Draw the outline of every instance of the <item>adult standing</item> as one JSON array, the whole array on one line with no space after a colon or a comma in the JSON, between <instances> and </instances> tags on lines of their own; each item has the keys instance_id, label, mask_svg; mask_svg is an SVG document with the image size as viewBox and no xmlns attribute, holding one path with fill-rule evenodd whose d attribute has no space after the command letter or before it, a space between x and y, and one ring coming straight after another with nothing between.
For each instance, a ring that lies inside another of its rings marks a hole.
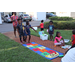
<instances>
[{"instance_id":1,"label":"adult standing","mask_svg":"<svg viewBox=\"0 0 75 75\"><path fill-rule=\"evenodd\" d=\"M13 23L14 32L15 38L16 36L16 28L18 23L17 18L18 20L18 16L16 16L16 12L12 12L12 14L11 19Z\"/></svg>"}]
</instances>

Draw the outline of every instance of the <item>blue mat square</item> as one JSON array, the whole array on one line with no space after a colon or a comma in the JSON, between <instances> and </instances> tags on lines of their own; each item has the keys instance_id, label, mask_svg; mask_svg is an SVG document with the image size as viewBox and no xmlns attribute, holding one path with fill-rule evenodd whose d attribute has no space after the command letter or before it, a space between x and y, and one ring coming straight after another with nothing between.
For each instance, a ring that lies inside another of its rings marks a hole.
<instances>
[{"instance_id":1,"label":"blue mat square","mask_svg":"<svg viewBox=\"0 0 75 75\"><path fill-rule=\"evenodd\" d=\"M39 55L43 52L38 51L35 52L38 53Z\"/></svg>"}]
</instances>

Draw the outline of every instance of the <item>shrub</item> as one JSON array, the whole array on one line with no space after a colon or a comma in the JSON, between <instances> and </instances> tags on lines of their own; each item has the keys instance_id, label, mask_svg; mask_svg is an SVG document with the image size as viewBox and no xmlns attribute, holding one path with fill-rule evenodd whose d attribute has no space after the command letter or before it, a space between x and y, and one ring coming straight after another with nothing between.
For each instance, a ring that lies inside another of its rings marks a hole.
<instances>
[{"instance_id":1,"label":"shrub","mask_svg":"<svg viewBox=\"0 0 75 75\"><path fill-rule=\"evenodd\" d=\"M53 21L53 26L54 24L55 29L75 29L75 21ZM48 28L49 24L49 22L45 22L44 25L45 28Z\"/></svg>"},{"instance_id":2,"label":"shrub","mask_svg":"<svg viewBox=\"0 0 75 75\"><path fill-rule=\"evenodd\" d=\"M71 17L49 17L50 20L54 20L61 21L69 21L74 19Z\"/></svg>"}]
</instances>

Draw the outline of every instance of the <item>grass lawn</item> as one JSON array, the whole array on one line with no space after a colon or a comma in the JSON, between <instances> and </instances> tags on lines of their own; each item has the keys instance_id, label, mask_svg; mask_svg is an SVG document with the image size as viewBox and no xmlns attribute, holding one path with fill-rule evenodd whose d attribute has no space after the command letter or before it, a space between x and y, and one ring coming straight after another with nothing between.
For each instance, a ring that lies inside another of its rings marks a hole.
<instances>
[{"instance_id":1,"label":"grass lawn","mask_svg":"<svg viewBox=\"0 0 75 75\"><path fill-rule=\"evenodd\" d=\"M55 40L56 32L59 31L60 32L62 37L65 39L70 39L71 41L72 30L54 30L53 40L54 38ZM40 37L39 34L38 34L34 31L31 29L31 34L36 36ZM45 34L48 34L49 35L47 31L47 29L44 29ZM37 32L39 32L41 30L38 28ZM70 43L71 42L67 43L70 44Z\"/></svg>"},{"instance_id":2,"label":"grass lawn","mask_svg":"<svg viewBox=\"0 0 75 75\"><path fill-rule=\"evenodd\" d=\"M49 62L51 61L43 57L32 51L27 48L24 47L18 43L10 39L2 34L0 34L0 62Z\"/></svg>"}]
</instances>

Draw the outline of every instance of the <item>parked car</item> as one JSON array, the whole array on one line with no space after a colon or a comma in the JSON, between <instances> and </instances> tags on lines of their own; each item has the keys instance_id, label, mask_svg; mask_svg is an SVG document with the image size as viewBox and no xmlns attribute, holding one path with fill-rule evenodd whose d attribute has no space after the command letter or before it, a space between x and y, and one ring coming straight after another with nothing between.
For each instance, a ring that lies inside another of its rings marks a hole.
<instances>
[{"instance_id":1,"label":"parked car","mask_svg":"<svg viewBox=\"0 0 75 75\"><path fill-rule=\"evenodd\" d=\"M29 14L24 14L22 15L23 21L29 20L30 22L32 20L31 16L27 15Z\"/></svg>"},{"instance_id":2,"label":"parked car","mask_svg":"<svg viewBox=\"0 0 75 75\"><path fill-rule=\"evenodd\" d=\"M55 17L56 15L52 13L46 13L46 17L48 18L51 17Z\"/></svg>"},{"instance_id":3,"label":"parked car","mask_svg":"<svg viewBox=\"0 0 75 75\"><path fill-rule=\"evenodd\" d=\"M11 22L12 22L11 19L11 15L7 14L9 15L5 15L3 20L5 21L3 22L8 22L6 23Z\"/></svg>"}]
</instances>

